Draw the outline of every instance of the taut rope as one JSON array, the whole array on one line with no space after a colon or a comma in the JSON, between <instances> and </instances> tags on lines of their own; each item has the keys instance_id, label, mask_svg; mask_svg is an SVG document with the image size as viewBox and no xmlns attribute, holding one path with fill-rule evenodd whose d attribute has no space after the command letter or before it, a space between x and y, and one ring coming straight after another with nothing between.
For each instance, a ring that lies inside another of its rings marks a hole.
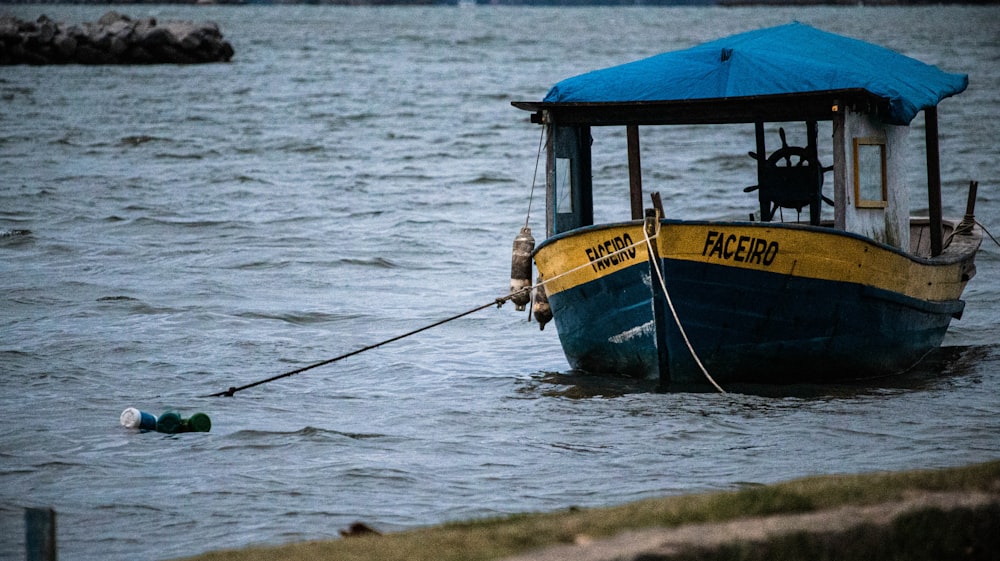
<instances>
[{"instance_id":1,"label":"taut rope","mask_svg":"<svg viewBox=\"0 0 1000 561\"><path fill-rule=\"evenodd\" d=\"M659 263L654 259L650 259L651 262L658 278L659 284L665 297L674 320L691 355L706 378L720 393L725 394L725 390L714 380L705 367L694 349L679 318L669 293L666 287ZM645 228L643 228L645 241L650 255L654 255L651 238ZM659 237L660 225L659 220L656 221L656 233L653 238Z\"/></svg>"},{"instance_id":2,"label":"taut rope","mask_svg":"<svg viewBox=\"0 0 1000 561\"><path fill-rule=\"evenodd\" d=\"M466 316L493 306L501 307L505 303L521 292L528 291L544 285L593 265L587 262L536 284L525 288L516 293L512 293L489 302L405 333L343 354L333 358L328 359L241 386L235 386L223 391L205 395L199 397L232 397L235 393L323 366L327 365L408 337ZM680 323L664 284L661 274L657 266L656 271L672 312L693 356L710 382L721 392L726 393L713 380L695 354ZM651 248L651 240L658 236L658 229L657 234L651 237L646 235L644 240L629 245L610 253L602 258L608 258L625 252L644 244Z\"/></svg>"},{"instance_id":3,"label":"taut rope","mask_svg":"<svg viewBox=\"0 0 1000 561\"><path fill-rule=\"evenodd\" d=\"M231 387L227 390L199 397L231 397L237 392L294 375L319 367L327 365L352 356L374 349L386 344L391 343L441 325L495 305L499 307L508 300L512 298L513 294L498 298L493 301L411 331L353 351L303 367L238 387Z\"/></svg>"}]
</instances>

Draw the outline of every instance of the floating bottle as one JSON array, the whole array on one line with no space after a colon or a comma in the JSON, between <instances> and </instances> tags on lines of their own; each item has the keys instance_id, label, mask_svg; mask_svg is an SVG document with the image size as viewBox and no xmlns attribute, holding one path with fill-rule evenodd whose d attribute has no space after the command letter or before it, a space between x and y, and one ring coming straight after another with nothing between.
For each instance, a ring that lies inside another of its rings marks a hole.
<instances>
[{"instance_id":1,"label":"floating bottle","mask_svg":"<svg viewBox=\"0 0 1000 561\"><path fill-rule=\"evenodd\" d=\"M211 428L211 420L208 415L200 412L194 414L186 421L187 428L189 432L210 432Z\"/></svg>"},{"instance_id":2,"label":"floating bottle","mask_svg":"<svg viewBox=\"0 0 1000 561\"><path fill-rule=\"evenodd\" d=\"M523 311L530 300L530 294L531 276L532 269L531 256L535 245L535 241L528 226L523 226L513 242L511 270L510 292L513 296L511 299L518 311Z\"/></svg>"},{"instance_id":3,"label":"floating bottle","mask_svg":"<svg viewBox=\"0 0 1000 561\"><path fill-rule=\"evenodd\" d=\"M160 416L156 427L156 431L168 434L173 434L189 432L210 432L211 428L211 421L208 415L199 412L186 419L181 417L179 413L175 411L167 411Z\"/></svg>"},{"instance_id":4,"label":"floating bottle","mask_svg":"<svg viewBox=\"0 0 1000 561\"><path fill-rule=\"evenodd\" d=\"M211 419L207 414L199 412L186 419L182 417L177 411L170 410L165 412L158 417L149 413L143 412L133 407L129 407L120 414L120 421L123 426L144 431L155 431L168 434L174 434L188 432L211 432Z\"/></svg>"},{"instance_id":5,"label":"floating bottle","mask_svg":"<svg viewBox=\"0 0 1000 561\"><path fill-rule=\"evenodd\" d=\"M169 434L175 434L183 431L184 425L183 421L179 413L175 411L167 411L162 414L159 417L156 424L156 430L159 432Z\"/></svg>"},{"instance_id":6,"label":"floating bottle","mask_svg":"<svg viewBox=\"0 0 1000 561\"><path fill-rule=\"evenodd\" d=\"M120 424L125 427L147 431L156 430L158 420L156 416L149 413L143 412L134 407L128 407L120 414Z\"/></svg>"}]
</instances>

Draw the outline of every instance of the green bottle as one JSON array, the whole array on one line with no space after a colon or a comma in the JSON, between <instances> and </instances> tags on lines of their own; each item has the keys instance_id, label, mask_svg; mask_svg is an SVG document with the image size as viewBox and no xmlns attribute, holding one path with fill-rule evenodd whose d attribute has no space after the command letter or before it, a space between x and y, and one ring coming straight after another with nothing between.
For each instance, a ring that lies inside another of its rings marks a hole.
<instances>
[{"instance_id":1,"label":"green bottle","mask_svg":"<svg viewBox=\"0 0 1000 561\"><path fill-rule=\"evenodd\" d=\"M211 428L211 418L206 414L199 412L192 415L187 421L187 427L190 432L210 432Z\"/></svg>"},{"instance_id":2,"label":"green bottle","mask_svg":"<svg viewBox=\"0 0 1000 561\"><path fill-rule=\"evenodd\" d=\"M166 411L157 419L156 428L158 432L169 434L175 434L183 431L183 421L178 412L174 411Z\"/></svg>"}]
</instances>

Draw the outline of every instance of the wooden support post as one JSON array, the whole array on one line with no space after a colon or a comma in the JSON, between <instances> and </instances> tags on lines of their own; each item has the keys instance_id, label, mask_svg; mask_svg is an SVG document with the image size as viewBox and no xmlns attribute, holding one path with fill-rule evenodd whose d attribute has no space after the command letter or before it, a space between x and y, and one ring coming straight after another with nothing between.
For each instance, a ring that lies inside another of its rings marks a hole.
<instances>
[{"instance_id":1,"label":"wooden support post","mask_svg":"<svg viewBox=\"0 0 1000 561\"><path fill-rule=\"evenodd\" d=\"M658 191L655 191L650 194L653 207L659 214L660 218L664 217L665 213L660 194Z\"/></svg>"},{"instance_id":2,"label":"wooden support post","mask_svg":"<svg viewBox=\"0 0 1000 561\"><path fill-rule=\"evenodd\" d=\"M631 216L633 220L643 219L642 175L641 168L639 130L637 125L626 125L627 137L628 157L630 188L630 196Z\"/></svg>"},{"instance_id":3,"label":"wooden support post","mask_svg":"<svg viewBox=\"0 0 1000 561\"><path fill-rule=\"evenodd\" d=\"M648 257L650 268L650 280L651 296L654 320L654 334L657 350L657 360L659 380L659 389L665 391L671 384L671 375L669 367L669 355L666 342L668 325L666 313L667 306L665 297L659 283L659 274L655 271L663 266L658 251L659 239L653 239ZM644 227L646 236L651 238L657 234L659 214L655 208L644 210ZM658 193L654 200L658 202Z\"/></svg>"},{"instance_id":4,"label":"wooden support post","mask_svg":"<svg viewBox=\"0 0 1000 561\"><path fill-rule=\"evenodd\" d=\"M848 207L848 186L847 153L848 155L846 132L846 114L848 110L840 104L839 100L834 103L833 122L833 187L834 209L834 228L840 230L846 230Z\"/></svg>"},{"instance_id":5,"label":"wooden support post","mask_svg":"<svg viewBox=\"0 0 1000 561\"><path fill-rule=\"evenodd\" d=\"M555 140L556 128L551 122L546 125L546 139L545 143L546 163L546 237L552 237L556 232L556 221L555 208L556 204L555 181Z\"/></svg>"},{"instance_id":6,"label":"wooden support post","mask_svg":"<svg viewBox=\"0 0 1000 561\"><path fill-rule=\"evenodd\" d=\"M815 174L813 178L817 189L811 194L810 211L810 225L819 226L821 221L822 202L822 195L821 186L823 178L823 171L819 161L817 142L818 132L818 125L817 121L807 121L807 144L806 148L807 156L811 161L815 170Z\"/></svg>"},{"instance_id":7,"label":"wooden support post","mask_svg":"<svg viewBox=\"0 0 1000 561\"><path fill-rule=\"evenodd\" d=\"M56 530L55 511L50 508L26 508L25 513L26 561L56 561Z\"/></svg>"},{"instance_id":8,"label":"wooden support post","mask_svg":"<svg viewBox=\"0 0 1000 561\"><path fill-rule=\"evenodd\" d=\"M965 218L969 220L974 220L975 210L978 188L978 182L973 180L974 181L970 181L969 189L967 199L967 206L965 214Z\"/></svg>"},{"instance_id":9,"label":"wooden support post","mask_svg":"<svg viewBox=\"0 0 1000 561\"><path fill-rule=\"evenodd\" d=\"M926 142L927 178L931 255L933 257L940 255L943 249L942 214L941 186L937 111L935 107L930 107L924 110L925 118Z\"/></svg>"},{"instance_id":10,"label":"wooden support post","mask_svg":"<svg viewBox=\"0 0 1000 561\"><path fill-rule=\"evenodd\" d=\"M757 180L758 190L764 184L764 170L767 158L766 149L764 123L759 121L755 123L755 134L757 169ZM757 190L760 202L760 221L767 222L771 220L770 207L770 203L765 201L760 195L761 191Z\"/></svg>"}]
</instances>

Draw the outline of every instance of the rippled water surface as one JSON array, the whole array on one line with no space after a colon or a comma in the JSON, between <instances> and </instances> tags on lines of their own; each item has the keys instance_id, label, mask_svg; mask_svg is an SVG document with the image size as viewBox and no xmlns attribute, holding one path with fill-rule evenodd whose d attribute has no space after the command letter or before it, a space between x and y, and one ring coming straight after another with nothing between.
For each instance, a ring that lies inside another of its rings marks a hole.
<instances>
[{"instance_id":1,"label":"rippled water surface","mask_svg":"<svg viewBox=\"0 0 1000 561\"><path fill-rule=\"evenodd\" d=\"M23 559L23 508L52 506L58 513L59 557L72 560L165 559L221 548L331 537L357 519L388 532L463 518L606 504L826 473L953 466L1000 457L1000 250L984 243L962 321L954 322L943 349L910 375L867 386L759 388L723 396L710 393L657 394L643 384L571 376L552 328L541 332L511 307L491 308L374 350L226 398L198 398L345 353L492 301L506 290L511 241L525 218L540 130L508 102L540 99L551 84L569 75L750 29L796 20L881 44L970 77L970 89L940 106L946 214L961 213L969 179L981 181L978 218L1000 233L1000 161L995 124L1000 112L1000 9L987 8L627 9L228 7L120 6L135 18L215 20L237 52L232 64L197 66L0 68L0 559ZM680 129L664 134L671 149L643 155L648 187L662 192L672 215L744 216L757 202L741 188L753 182L751 131ZM211 433L170 436L124 430L117 417L127 405L150 411L208 412L214 422ZM45 5L1 8L21 17L93 22L108 8ZM597 203L627 213L627 189L608 185ZM595 164L602 175L622 173L623 153ZM917 117L910 144L922 147L923 121ZM918 148L911 179L925 185ZM543 231L537 200L532 225Z\"/></svg>"}]
</instances>

